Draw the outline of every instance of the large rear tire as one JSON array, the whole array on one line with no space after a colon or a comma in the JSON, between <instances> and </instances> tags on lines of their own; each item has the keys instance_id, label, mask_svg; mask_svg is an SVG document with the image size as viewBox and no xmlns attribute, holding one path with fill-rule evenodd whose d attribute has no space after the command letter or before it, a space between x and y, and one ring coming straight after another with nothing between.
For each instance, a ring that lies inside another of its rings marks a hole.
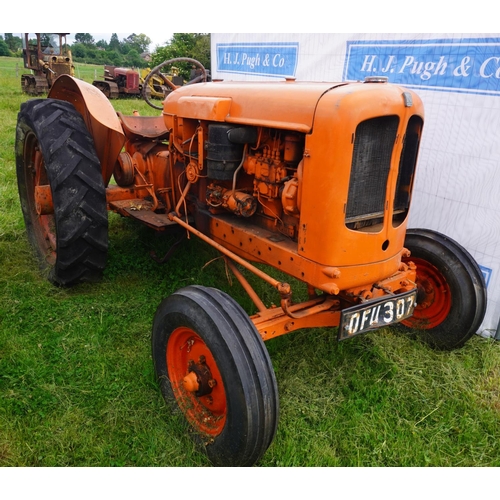
<instances>
[{"instance_id":1,"label":"large rear tire","mask_svg":"<svg viewBox=\"0 0 500 500\"><path fill-rule=\"evenodd\" d=\"M80 282L100 280L106 262L108 243L108 226L106 196L101 170L92 139L81 116L71 103L52 99L34 99L22 104L18 117L16 136L16 164L19 194L28 237L37 254L41 266L48 274L48 280L57 285L72 285ZM49 186L53 208L53 214L37 208L36 189Z\"/></svg>"},{"instance_id":2,"label":"large rear tire","mask_svg":"<svg viewBox=\"0 0 500 500\"><path fill-rule=\"evenodd\" d=\"M203 445L211 462L218 466L252 466L260 459L273 440L276 430L278 418L278 405L277 386L271 362L266 348L253 324L241 307L229 296L215 289L198 286L189 286L174 293L161 303L155 315L152 338L152 350L155 369L163 396L168 403L174 402L178 405Z\"/></svg>"},{"instance_id":3,"label":"large rear tire","mask_svg":"<svg viewBox=\"0 0 500 500\"><path fill-rule=\"evenodd\" d=\"M417 285L418 289L417 306L412 317L403 321L402 325L417 331L426 342L438 349L449 350L461 347L476 333L484 318L487 297L484 279L479 267L471 255L459 243L440 233L424 229L411 229L406 232L405 247L410 250L411 256L404 260L414 262L417 267Z\"/></svg>"}]
</instances>

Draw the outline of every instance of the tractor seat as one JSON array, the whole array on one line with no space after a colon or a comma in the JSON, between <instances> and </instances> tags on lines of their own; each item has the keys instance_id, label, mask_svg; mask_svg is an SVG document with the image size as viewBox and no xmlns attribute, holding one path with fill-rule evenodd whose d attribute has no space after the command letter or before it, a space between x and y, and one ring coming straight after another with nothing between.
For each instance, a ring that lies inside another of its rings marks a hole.
<instances>
[{"instance_id":1,"label":"tractor seat","mask_svg":"<svg viewBox=\"0 0 500 500\"><path fill-rule=\"evenodd\" d=\"M165 125L163 116L146 116L124 115L120 112L116 112L121 122L124 133L129 140L135 140L144 137L150 139L157 139L159 140L168 138L169 132Z\"/></svg>"}]
</instances>

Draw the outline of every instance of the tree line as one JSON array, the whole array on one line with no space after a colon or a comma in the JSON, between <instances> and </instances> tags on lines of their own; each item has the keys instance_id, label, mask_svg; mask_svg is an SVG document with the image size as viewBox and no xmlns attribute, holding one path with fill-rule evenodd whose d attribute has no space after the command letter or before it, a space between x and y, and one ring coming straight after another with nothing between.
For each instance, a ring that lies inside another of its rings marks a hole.
<instances>
[{"instance_id":1,"label":"tree line","mask_svg":"<svg viewBox=\"0 0 500 500\"><path fill-rule=\"evenodd\" d=\"M74 62L92 64L122 66L138 68L155 66L168 59L180 57L189 57L200 61L206 68L210 68L210 34L204 33L174 33L171 39L162 47L156 47L153 52L148 51L152 40L145 34L132 34L120 41L116 33L112 34L109 41L103 40L96 41L90 33L76 33L74 37L75 42L69 45ZM4 33L0 38L0 56L22 57L23 39L11 33ZM188 65L181 65L180 72L188 77Z\"/></svg>"}]
</instances>

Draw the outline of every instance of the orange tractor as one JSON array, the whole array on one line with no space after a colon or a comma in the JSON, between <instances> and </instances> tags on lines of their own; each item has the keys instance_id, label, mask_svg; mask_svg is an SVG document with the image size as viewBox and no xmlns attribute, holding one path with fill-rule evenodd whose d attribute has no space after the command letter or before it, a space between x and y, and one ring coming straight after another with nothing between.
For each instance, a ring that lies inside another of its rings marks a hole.
<instances>
[{"instance_id":1,"label":"orange tractor","mask_svg":"<svg viewBox=\"0 0 500 500\"><path fill-rule=\"evenodd\" d=\"M357 83L269 82L205 82L179 87L168 95L158 116L122 116L97 88L68 76L61 76L54 84L47 99L34 99L23 104L18 117L16 147L19 191L28 236L50 281L60 286L99 279L106 264L108 244L108 209L161 232L180 227L218 250L255 305L251 316L231 297L217 289L195 285L182 288L160 302L152 327L152 356L164 400L176 402L200 439L214 465L247 466L257 462L273 441L278 421L278 389L265 341L296 330L313 327L335 327L339 340L398 323L409 332L418 332L437 349L459 348L478 330L486 309L486 288L479 267L465 249L446 236L430 230L406 229L424 117L421 99L411 91L376 77ZM275 288L275 305L266 305L248 281L248 271ZM295 300L298 285L305 289L304 300ZM166 65L179 60L169 60L153 69L149 78ZM292 277L286 281L272 277L275 272Z\"/></svg>"}]
</instances>

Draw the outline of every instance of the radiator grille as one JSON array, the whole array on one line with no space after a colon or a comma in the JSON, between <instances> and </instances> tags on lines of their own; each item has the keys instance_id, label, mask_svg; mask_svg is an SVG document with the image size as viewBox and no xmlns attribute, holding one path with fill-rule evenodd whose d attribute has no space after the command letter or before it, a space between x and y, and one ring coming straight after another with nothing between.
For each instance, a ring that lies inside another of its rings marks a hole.
<instances>
[{"instance_id":1,"label":"radiator grille","mask_svg":"<svg viewBox=\"0 0 500 500\"><path fill-rule=\"evenodd\" d=\"M62 63L56 63L51 66L52 72L53 70L56 74L58 76L63 74L67 74L69 70L69 68L68 64Z\"/></svg>"},{"instance_id":2,"label":"radiator grille","mask_svg":"<svg viewBox=\"0 0 500 500\"><path fill-rule=\"evenodd\" d=\"M416 163L423 123L422 119L418 116L414 116L410 118L404 140L403 149L400 162L397 184L396 193L394 200L394 213L405 212L409 209L411 190Z\"/></svg>"},{"instance_id":3,"label":"radiator grille","mask_svg":"<svg viewBox=\"0 0 500 500\"><path fill-rule=\"evenodd\" d=\"M347 205L346 210L346 223L368 220L383 216L386 194L386 189L392 154L396 138L399 121L398 116L386 116L371 119L360 123L356 129Z\"/></svg>"}]
</instances>

